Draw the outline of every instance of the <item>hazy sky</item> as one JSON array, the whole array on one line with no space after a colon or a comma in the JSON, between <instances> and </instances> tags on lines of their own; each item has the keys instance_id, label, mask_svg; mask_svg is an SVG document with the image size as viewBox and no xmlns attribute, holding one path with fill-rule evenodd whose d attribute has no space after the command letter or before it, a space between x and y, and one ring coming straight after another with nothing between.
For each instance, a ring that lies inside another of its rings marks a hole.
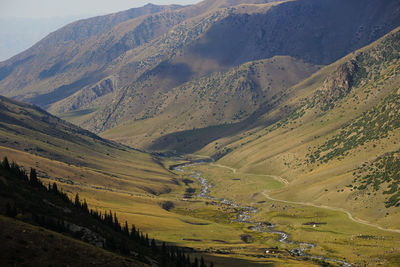
<instances>
[{"instance_id":1,"label":"hazy sky","mask_svg":"<svg viewBox=\"0 0 400 267\"><path fill-rule=\"evenodd\" d=\"M90 15L105 14L128 9L130 8L142 6L150 2L154 4L180 4L184 5L197 3L202 0L0 0L0 18L37 18L60 17Z\"/></svg>"}]
</instances>

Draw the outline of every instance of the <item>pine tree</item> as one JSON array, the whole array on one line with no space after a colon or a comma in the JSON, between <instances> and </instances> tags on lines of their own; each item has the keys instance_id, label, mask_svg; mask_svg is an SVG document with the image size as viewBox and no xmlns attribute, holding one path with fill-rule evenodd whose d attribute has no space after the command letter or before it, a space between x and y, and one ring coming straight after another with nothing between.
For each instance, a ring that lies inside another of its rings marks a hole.
<instances>
[{"instance_id":1,"label":"pine tree","mask_svg":"<svg viewBox=\"0 0 400 267\"><path fill-rule=\"evenodd\" d=\"M191 264L190 256L188 254L186 257L186 264L190 266Z\"/></svg>"},{"instance_id":2,"label":"pine tree","mask_svg":"<svg viewBox=\"0 0 400 267\"><path fill-rule=\"evenodd\" d=\"M123 233L127 236L129 237L130 236L129 231L129 229L127 221L125 221L125 224L123 228Z\"/></svg>"},{"instance_id":3,"label":"pine tree","mask_svg":"<svg viewBox=\"0 0 400 267\"><path fill-rule=\"evenodd\" d=\"M113 227L113 220L112 211L110 210L108 215L105 210L104 220L105 224L111 227Z\"/></svg>"},{"instance_id":4,"label":"pine tree","mask_svg":"<svg viewBox=\"0 0 400 267\"><path fill-rule=\"evenodd\" d=\"M10 217L14 217L13 218L17 215L17 211L15 206L11 207L10 203L7 202L6 207L6 215Z\"/></svg>"},{"instance_id":5,"label":"pine tree","mask_svg":"<svg viewBox=\"0 0 400 267\"><path fill-rule=\"evenodd\" d=\"M42 184L38 181L36 170L33 168L31 168L30 171L30 180L29 180L31 185L35 187L37 187Z\"/></svg>"},{"instance_id":6,"label":"pine tree","mask_svg":"<svg viewBox=\"0 0 400 267\"><path fill-rule=\"evenodd\" d=\"M200 267L206 267L203 256L202 255L200 262Z\"/></svg>"},{"instance_id":7,"label":"pine tree","mask_svg":"<svg viewBox=\"0 0 400 267\"><path fill-rule=\"evenodd\" d=\"M10 170L10 167L9 162L7 157L4 157L1 165L3 169L8 170Z\"/></svg>"},{"instance_id":8,"label":"pine tree","mask_svg":"<svg viewBox=\"0 0 400 267\"><path fill-rule=\"evenodd\" d=\"M120 252L124 254L129 254L130 251L129 248L128 244L126 240L123 240L120 244Z\"/></svg>"},{"instance_id":9,"label":"pine tree","mask_svg":"<svg viewBox=\"0 0 400 267\"><path fill-rule=\"evenodd\" d=\"M136 238L136 229L134 224L132 224L130 235L130 238L133 240L137 239Z\"/></svg>"},{"instance_id":10,"label":"pine tree","mask_svg":"<svg viewBox=\"0 0 400 267\"><path fill-rule=\"evenodd\" d=\"M169 247L170 256L171 260L174 260L175 256L175 249L172 245L171 247Z\"/></svg>"},{"instance_id":11,"label":"pine tree","mask_svg":"<svg viewBox=\"0 0 400 267\"><path fill-rule=\"evenodd\" d=\"M106 247L110 249L111 250L115 250L116 248L116 244L115 240L113 236L110 236L110 237L106 239Z\"/></svg>"},{"instance_id":12,"label":"pine tree","mask_svg":"<svg viewBox=\"0 0 400 267\"><path fill-rule=\"evenodd\" d=\"M52 188L52 192L57 193L58 193L58 190L57 185L54 181Z\"/></svg>"},{"instance_id":13,"label":"pine tree","mask_svg":"<svg viewBox=\"0 0 400 267\"><path fill-rule=\"evenodd\" d=\"M138 242L141 242L140 230L138 229L136 232L135 240Z\"/></svg>"},{"instance_id":14,"label":"pine tree","mask_svg":"<svg viewBox=\"0 0 400 267\"><path fill-rule=\"evenodd\" d=\"M184 266L185 264L185 258L182 250L177 248L176 253L178 254L176 255L177 261L177 265L180 266Z\"/></svg>"},{"instance_id":15,"label":"pine tree","mask_svg":"<svg viewBox=\"0 0 400 267\"><path fill-rule=\"evenodd\" d=\"M84 200L81 208L87 213L89 212L88 206L85 198Z\"/></svg>"},{"instance_id":16,"label":"pine tree","mask_svg":"<svg viewBox=\"0 0 400 267\"><path fill-rule=\"evenodd\" d=\"M151 241L151 247L154 253L155 252L158 250L157 247L156 243L154 239L154 237Z\"/></svg>"},{"instance_id":17,"label":"pine tree","mask_svg":"<svg viewBox=\"0 0 400 267\"><path fill-rule=\"evenodd\" d=\"M79 198L79 194L77 193L76 192L75 201L74 203L76 207L80 208L81 206L80 199Z\"/></svg>"},{"instance_id":18,"label":"pine tree","mask_svg":"<svg viewBox=\"0 0 400 267\"><path fill-rule=\"evenodd\" d=\"M168 266L167 263L168 259L167 261L167 256L166 255L162 255L160 265L161 267Z\"/></svg>"},{"instance_id":19,"label":"pine tree","mask_svg":"<svg viewBox=\"0 0 400 267\"><path fill-rule=\"evenodd\" d=\"M142 231L141 233L140 231L140 243L143 245L145 245L145 238Z\"/></svg>"},{"instance_id":20,"label":"pine tree","mask_svg":"<svg viewBox=\"0 0 400 267\"><path fill-rule=\"evenodd\" d=\"M192 266L194 267L198 267L198 258L196 257Z\"/></svg>"},{"instance_id":21,"label":"pine tree","mask_svg":"<svg viewBox=\"0 0 400 267\"><path fill-rule=\"evenodd\" d=\"M58 219L57 222L57 232L63 232L65 231L65 227L64 222L60 219Z\"/></svg>"},{"instance_id":22,"label":"pine tree","mask_svg":"<svg viewBox=\"0 0 400 267\"><path fill-rule=\"evenodd\" d=\"M121 231L121 225L120 225L117 217L115 211L114 213L114 229L119 232Z\"/></svg>"}]
</instances>

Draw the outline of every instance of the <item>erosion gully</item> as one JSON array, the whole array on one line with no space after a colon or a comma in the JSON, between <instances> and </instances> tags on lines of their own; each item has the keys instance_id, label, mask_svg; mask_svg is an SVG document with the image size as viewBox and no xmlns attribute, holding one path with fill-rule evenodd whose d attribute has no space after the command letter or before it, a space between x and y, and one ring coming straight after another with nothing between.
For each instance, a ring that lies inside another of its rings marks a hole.
<instances>
[{"instance_id":1,"label":"erosion gully","mask_svg":"<svg viewBox=\"0 0 400 267\"><path fill-rule=\"evenodd\" d=\"M173 167L174 170L184 173L197 180L201 187L201 190L197 197L199 197L216 201L236 209L238 213L234 221L249 225L248 229L257 232L270 233L277 234L279 238L277 239L280 243L294 245L298 247L288 250L292 255L308 257L309 258L338 263L343 266L348 267L353 266L349 263L341 260L328 258L328 257L313 255L306 252L317 246L315 244L289 240L290 236L285 232L276 230L277 225L271 223L259 222L251 222L251 216L259 211L256 207L248 206L244 206L237 203L235 201L223 198L217 198L209 195L210 189L214 186L207 179L201 176L202 172L189 172L184 169L190 166L210 163L213 160L193 160L188 163Z\"/></svg>"}]
</instances>

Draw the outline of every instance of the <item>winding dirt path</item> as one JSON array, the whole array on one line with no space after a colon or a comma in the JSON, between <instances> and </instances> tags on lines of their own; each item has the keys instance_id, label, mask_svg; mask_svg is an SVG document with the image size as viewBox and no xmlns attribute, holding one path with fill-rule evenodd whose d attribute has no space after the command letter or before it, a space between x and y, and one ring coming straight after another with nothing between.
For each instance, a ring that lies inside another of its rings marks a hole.
<instances>
[{"instance_id":1,"label":"winding dirt path","mask_svg":"<svg viewBox=\"0 0 400 267\"><path fill-rule=\"evenodd\" d=\"M286 185L290 184L289 183L287 180L281 177L273 175L256 174L250 173L241 173L244 174L256 176L271 177L276 180ZM237 171L237 169L224 165L212 163L209 164L213 166L229 169L233 172L233 174L239 173Z\"/></svg>"},{"instance_id":2,"label":"winding dirt path","mask_svg":"<svg viewBox=\"0 0 400 267\"><path fill-rule=\"evenodd\" d=\"M250 225L248 228L249 229L256 232L267 233L272 233L276 234L280 237L276 240L280 242L280 243L296 245L298 247L289 250L290 254L309 258L338 263L342 266L347 267L351 267L351 264L342 260L332 258L328 258L324 256L314 255L308 253L307 251L317 246L312 243L308 243L290 240L289 236L286 232L275 230L276 225L270 223L254 222L251 221L252 214L256 214L258 210L256 207L248 206L242 206L234 201L229 199L219 198L213 197L209 195L211 186L213 187L206 178L202 177L202 173L194 171L189 174L191 178L192 177L198 179L201 186L201 191L197 196L204 198L211 199L232 207L238 210L238 213L234 221ZM184 169L185 167L193 165L193 163L173 168L181 172L185 172ZM226 167L233 171L234 169L228 166L218 165L221 167ZM261 176L267 176L266 174Z\"/></svg>"},{"instance_id":3,"label":"winding dirt path","mask_svg":"<svg viewBox=\"0 0 400 267\"><path fill-rule=\"evenodd\" d=\"M231 170L235 175L237 171L235 168L234 168L227 166L219 164L211 163L210 164L210 165L219 167L224 168Z\"/></svg>"},{"instance_id":4,"label":"winding dirt path","mask_svg":"<svg viewBox=\"0 0 400 267\"><path fill-rule=\"evenodd\" d=\"M400 230L384 228L378 225L353 217L351 213L346 210L341 208L337 208L323 205L318 205L308 202L298 202L283 200L273 198L268 195L267 191L263 191L262 194L268 199L274 201L290 204L300 205L316 207L316 208L320 208L327 209L335 211L343 212L347 215L349 219L355 222L369 226L376 228L380 230L397 233L400 233Z\"/></svg>"},{"instance_id":5,"label":"winding dirt path","mask_svg":"<svg viewBox=\"0 0 400 267\"><path fill-rule=\"evenodd\" d=\"M356 218L348 211L342 208L331 207L329 206L323 205L319 205L308 202L297 202L278 199L273 198L268 195L267 190L266 190L261 193L268 199L274 201L290 204L309 206L331 210L336 211L343 212L347 215L349 219L357 223L358 223L379 229L379 230L396 233L400 233L400 230L396 229L384 228L380 226L361 219ZM271 177L287 185L290 183L285 179L278 176L270 175L255 174L247 173L242 173L244 174L255 175L260 176ZM234 174L237 173L237 170L231 167L219 164L211 163L211 165L228 169L230 169Z\"/></svg>"}]
</instances>

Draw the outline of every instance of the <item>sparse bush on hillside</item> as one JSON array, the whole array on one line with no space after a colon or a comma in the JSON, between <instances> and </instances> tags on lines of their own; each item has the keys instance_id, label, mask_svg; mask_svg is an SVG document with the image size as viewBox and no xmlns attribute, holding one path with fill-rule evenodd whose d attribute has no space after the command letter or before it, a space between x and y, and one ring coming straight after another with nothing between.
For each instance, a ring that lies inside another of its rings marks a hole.
<instances>
[{"instance_id":1,"label":"sparse bush on hillside","mask_svg":"<svg viewBox=\"0 0 400 267\"><path fill-rule=\"evenodd\" d=\"M161 206L164 210L169 211L175 207L174 203L170 201L166 201L162 203L161 202Z\"/></svg>"},{"instance_id":2,"label":"sparse bush on hillside","mask_svg":"<svg viewBox=\"0 0 400 267\"><path fill-rule=\"evenodd\" d=\"M400 113L398 112L400 109L400 94L394 93L383 100L380 104L369 111L364 113L359 117L341 128L340 132L320 146L317 150L307 155L311 163L317 160L321 162L326 162L332 159L347 155L348 151L359 146L361 146L370 141L382 139L388 137L388 133L400 127Z\"/></svg>"},{"instance_id":3,"label":"sparse bush on hillside","mask_svg":"<svg viewBox=\"0 0 400 267\"><path fill-rule=\"evenodd\" d=\"M357 188L358 190L363 191L371 188L375 191L379 191L383 194L389 196L384 205L388 208L393 206L400 207L400 193L398 189L400 182L400 150L395 152L389 153L377 158L376 160L368 164L364 164L357 169L353 174L355 178L354 181L358 182L359 186ZM382 183L383 184L387 185L387 188L381 188Z\"/></svg>"},{"instance_id":4,"label":"sparse bush on hillside","mask_svg":"<svg viewBox=\"0 0 400 267\"><path fill-rule=\"evenodd\" d=\"M232 151L232 149L230 148L225 147L221 150L217 151L218 152L211 157L214 158L216 160L217 160L223 157Z\"/></svg>"}]
</instances>

